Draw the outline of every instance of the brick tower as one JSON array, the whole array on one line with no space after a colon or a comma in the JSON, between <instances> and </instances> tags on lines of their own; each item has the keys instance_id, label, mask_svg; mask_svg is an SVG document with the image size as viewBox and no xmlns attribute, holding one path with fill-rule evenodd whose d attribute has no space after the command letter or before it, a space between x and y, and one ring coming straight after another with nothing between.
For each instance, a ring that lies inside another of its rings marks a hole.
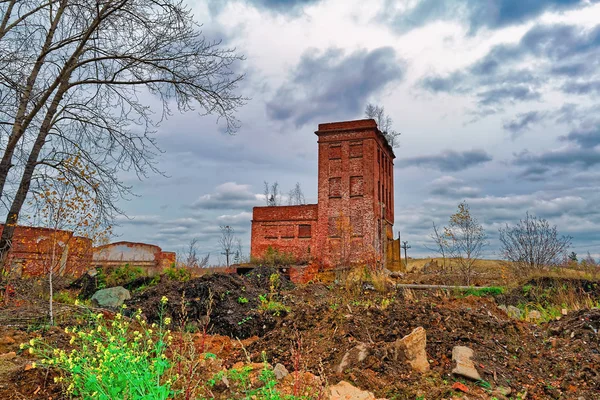
<instances>
[{"instance_id":1,"label":"brick tower","mask_svg":"<svg viewBox=\"0 0 600 400\"><path fill-rule=\"evenodd\" d=\"M317 131L319 152L318 163L318 213L316 250L326 264L332 265L364 260L374 257L378 260L385 260L387 244L393 237L394 206L393 163L395 156L391 147L373 119L320 124Z\"/></svg>"}]
</instances>

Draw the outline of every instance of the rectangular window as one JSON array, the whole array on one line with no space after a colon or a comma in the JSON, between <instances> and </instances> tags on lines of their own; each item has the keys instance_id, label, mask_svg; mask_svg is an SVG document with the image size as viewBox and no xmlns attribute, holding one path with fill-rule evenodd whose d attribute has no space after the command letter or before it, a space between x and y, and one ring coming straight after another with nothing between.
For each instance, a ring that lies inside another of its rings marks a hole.
<instances>
[{"instance_id":1,"label":"rectangular window","mask_svg":"<svg viewBox=\"0 0 600 400\"><path fill-rule=\"evenodd\" d=\"M336 143L334 144L330 144L329 149L329 159L341 159L341 152L342 146L341 148L341 143Z\"/></svg>"},{"instance_id":2,"label":"rectangular window","mask_svg":"<svg viewBox=\"0 0 600 400\"><path fill-rule=\"evenodd\" d=\"M265 234L265 239L278 239L279 235L278 227L276 226L265 226L264 230Z\"/></svg>"},{"instance_id":3,"label":"rectangular window","mask_svg":"<svg viewBox=\"0 0 600 400\"><path fill-rule=\"evenodd\" d=\"M353 142L351 143L350 144L350 158L358 158L363 156L363 146L362 142Z\"/></svg>"},{"instance_id":4,"label":"rectangular window","mask_svg":"<svg viewBox=\"0 0 600 400\"><path fill-rule=\"evenodd\" d=\"M339 217L329 217L328 224L328 235L331 237L339 237L340 235L340 230Z\"/></svg>"},{"instance_id":5,"label":"rectangular window","mask_svg":"<svg viewBox=\"0 0 600 400\"><path fill-rule=\"evenodd\" d=\"M362 176L353 176L351 177L350 178L350 196L362 196L364 193L364 181Z\"/></svg>"},{"instance_id":6,"label":"rectangular window","mask_svg":"<svg viewBox=\"0 0 600 400\"><path fill-rule=\"evenodd\" d=\"M352 232L352 236L363 236L363 215L358 212L354 212L350 219L351 228Z\"/></svg>"},{"instance_id":7,"label":"rectangular window","mask_svg":"<svg viewBox=\"0 0 600 400\"><path fill-rule=\"evenodd\" d=\"M342 197L342 190L341 177L335 177L329 179L329 197Z\"/></svg>"},{"instance_id":8,"label":"rectangular window","mask_svg":"<svg viewBox=\"0 0 600 400\"><path fill-rule=\"evenodd\" d=\"M312 238L311 225L299 225L299 232L298 237L301 238Z\"/></svg>"}]
</instances>

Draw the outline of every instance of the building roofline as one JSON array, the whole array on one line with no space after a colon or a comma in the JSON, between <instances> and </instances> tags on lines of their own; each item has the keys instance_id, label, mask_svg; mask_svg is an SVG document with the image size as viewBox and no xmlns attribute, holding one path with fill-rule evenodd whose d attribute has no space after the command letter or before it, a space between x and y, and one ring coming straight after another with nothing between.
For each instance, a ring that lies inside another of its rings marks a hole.
<instances>
[{"instance_id":1,"label":"building roofline","mask_svg":"<svg viewBox=\"0 0 600 400\"><path fill-rule=\"evenodd\" d=\"M396 158L394 151L382 132L378 128L377 124L374 119L362 119L358 120L354 120L324 123L318 125L318 130L314 132L318 136L323 136L331 134L355 131L375 131L377 136L382 140L382 144L389 150L393 158Z\"/></svg>"}]
</instances>

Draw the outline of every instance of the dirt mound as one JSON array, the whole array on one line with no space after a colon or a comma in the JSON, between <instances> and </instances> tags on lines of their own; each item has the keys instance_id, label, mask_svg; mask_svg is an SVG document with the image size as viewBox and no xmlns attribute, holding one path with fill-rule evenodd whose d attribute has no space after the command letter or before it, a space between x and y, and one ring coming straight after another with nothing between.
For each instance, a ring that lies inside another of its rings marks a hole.
<instances>
[{"instance_id":1,"label":"dirt mound","mask_svg":"<svg viewBox=\"0 0 600 400\"><path fill-rule=\"evenodd\" d=\"M246 338L252 336L262 336L276 325L276 319L269 312L262 312L258 310L260 303L259 296L266 294L269 290L269 285L264 283L262 273L258 272L260 276L243 276L224 274L207 275L185 282L163 281L135 297L126 303L134 309L141 308L148 320L154 322L158 321L161 297L166 296L169 300L166 306L165 316L171 317L176 325L181 326L188 330L202 330L206 326L209 333L225 335L235 338ZM265 274L268 283L270 274ZM284 277L279 277L280 282L284 281Z\"/></svg>"},{"instance_id":2,"label":"dirt mound","mask_svg":"<svg viewBox=\"0 0 600 400\"><path fill-rule=\"evenodd\" d=\"M498 304L512 305L515 306L528 303L539 304L545 307L549 305L559 305L565 302L569 302L571 299L585 297L595 301L600 300L600 282L583 279L553 278L555 277L545 277L541 278L536 278L529 281L521 287L518 287L504 294L496 296L496 300Z\"/></svg>"},{"instance_id":3,"label":"dirt mound","mask_svg":"<svg viewBox=\"0 0 600 400\"><path fill-rule=\"evenodd\" d=\"M401 396L412 398L427 393L428 398L445 398L451 394L452 350L454 346L468 346L474 350L474 360L485 385L511 387L516 391L526 391L534 398L556 398L566 395L593 393L600 388L598 378L592 371L594 363L600 361L591 348L583 349L575 343L563 346L551 346L545 328L512 319L498 309L493 300L474 297L454 298L431 296L421 299L408 299L400 293L393 298L382 298L374 294L363 294L351 301L344 292L333 290L327 295L312 295L306 287L289 293L296 299L293 311L280 321L277 327L247 348L254 360L259 361L263 350L272 363L280 362L291 370L298 361L314 374L324 371L330 384L342 379L351 380L363 389L373 391L378 397ZM425 390L422 377L411 370L407 364L386 358L383 350L396 340L406 335L419 325L426 329L427 335L427 355L431 365L430 387ZM336 367L347 352L359 343L364 343L373 350L362 364L348 369L341 374L335 373ZM299 345L301 350L295 353Z\"/></svg>"}]
</instances>

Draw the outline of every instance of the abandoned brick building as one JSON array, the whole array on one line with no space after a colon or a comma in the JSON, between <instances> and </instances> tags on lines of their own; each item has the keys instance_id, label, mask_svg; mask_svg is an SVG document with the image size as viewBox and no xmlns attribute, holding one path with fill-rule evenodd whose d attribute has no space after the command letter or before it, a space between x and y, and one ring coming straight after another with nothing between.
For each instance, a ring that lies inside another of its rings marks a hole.
<instances>
[{"instance_id":1,"label":"abandoned brick building","mask_svg":"<svg viewBox=\"0 0 600 400\"><path fill-rule=\"evenodd\" d=\"M326 266L345 264L349 262L386 260L386 265L395 261L392 256L394 252L393 237L394 205L394 181L393 168L394 152L373 119L359 120L319 124L318 129L315 133L318 137L318 204L254 207L253 212L251 242L251 256L261 258L269 247L292 254L299 260L317 260Z\"/></svg>"}]
</instances>

